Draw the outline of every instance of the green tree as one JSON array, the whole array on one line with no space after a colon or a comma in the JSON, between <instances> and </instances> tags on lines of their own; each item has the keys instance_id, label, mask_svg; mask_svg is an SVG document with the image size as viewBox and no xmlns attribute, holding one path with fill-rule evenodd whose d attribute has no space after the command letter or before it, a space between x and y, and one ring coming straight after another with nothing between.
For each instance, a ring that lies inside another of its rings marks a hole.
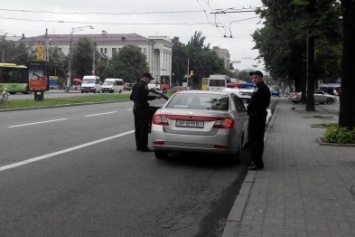
<instances>
[{"instance_id":1,"label":"green tree","mask_svg":"<svg viewBox=\"0 0 355 237\"><path fill-rule=\"evenodd\" d=\"M73 78L77 78L75 77L81 78L85 75L92 75L93 67L93 55L94 49L92 41L89 38L85 37L81 37L74 45L73 49L72 66L72 74Z\"/></svg>"},{"instance_id":2,"label":"green tree","mask_svg":"<svg viewBox=\"0 0 355 237\"><path fill-rule=\"evenodd\" d=\"M142 53L140 48L138 46L132 45L126 45L119 51L116 62L119 61L122 66L124 69L123 79L128 82L134 82L138 81L143 73L149 71L147 61L145 54Z\"/></svg>"},{"instance_id":3,"label":"green tree","mask_svg":"<svg viewBox=\"0 0 355 237\"><path fill-rule=\"evenodd\" d=\"M217 56L217 55L214 51L210 49L210 44L205 45L205 36L202 36L202 32L195 32L186 46L187 54L189 61L189 67L190 71L193 71L192 83L193 88L200 88L201 80L203 77L207 77L212 74L230 74L224 67L223 60Z\"/></svg>"},{"instance_id":4,"label":"green tree","mask_svg":"<svg viewBox=\"0 0 355 237\"><path fill-rule=\"evenodd\" d=\"M65 57L58 47L49 47L48 50L49 55L48 57L49 71L49 75L53 75L57 76L63 80L66 78L66 73L67 75L66 69L64 64L64 60L63 60Z\"/></svg>"},{"instance_id":5,"label":"green tree","mask_svg":"<svg viewBox=\"0 0 355 237\"><path fill-rule=\"evenodd\" d=\"M118 55L119 54L114 54L112 58L108 62L106 66L101 75L104 78L112 77L113 78L122 78L126 81L128 82L126 78L127 78L128 72L125 71L125 66L121 61L121 60Z\"/></svg>"},{"instance_id":6,"label":"green tree","mask_svg":"<svg viewBox=\"0 0 355 237\"><path fill-rule=\"evenodd\" d=\"M174 76L173 77L173 84L178 85L182 85L182 81L185 76L187 73L187 66L188 62L187 51L186 47L184 44L180 42L178 37L174 37L172 40L173 45L172 48L172 72Z\"/></svg>"},{"instance_id":7,"label":"green tree","mask_svg":"<svg viewBox=\"0 0 355 237\"><path fill-rule=\"evenodd\" d=\"M265 10L256 11L265 19L265 27L255 32L253 36L256 42L256 46L261 52L260 57L264 58L266 66L273 78L286 78L295 82L296 90L302 89L302 102L306 102L306 111L314 111L314 100L313 93L315 84L326 75L339 73L339 66L327 67L321 66L325 64L330 64L331 59L321 56L327 54L326 49L337 41L339 46L340 39L340 27L337 23L340 15L339 6L335 0L323 0L271 1L263 0L264 5L266 6ZM337 56L336 49L333 55ZM318 53L321 57L318 61ZM333 59L333 63L338 61Z\"/></svg>"},{"instance_id":8,"label":"green tree","mask_svg":"<svg viewBox=\"0 0 355 237\"><path fill-rule=\"evenodd\" d=\"M29 54L28 53L28 49L23 43L17 44L13 41L9 41L5 39L5 36L1 36L0 41L0 58L1 62L15 63L19 65L26 65L27 63Z\"/></svg>"}]
</instances>

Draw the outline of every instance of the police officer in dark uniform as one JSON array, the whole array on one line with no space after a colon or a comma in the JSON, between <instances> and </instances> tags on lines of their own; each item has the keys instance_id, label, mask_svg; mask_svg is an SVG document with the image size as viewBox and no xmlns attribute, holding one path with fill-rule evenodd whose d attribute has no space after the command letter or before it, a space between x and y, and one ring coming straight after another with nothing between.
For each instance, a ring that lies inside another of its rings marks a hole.
<instances>
[{"instance_id":1,"label":"police officer in dark uniform","mask_svg":"<svg viewBox=\"0 0 355 237\"><path fill-rule=\"evenodd\" d=\"M249 114L248 135L248 141L251 154L252 164L247 168L250 170L254 170L263 169L264 167L263 159L262 159L264 148L264 138L266 122L267 114L267 109L270 103L271 94L268 86L264 83L263 78L263 73L260 71L250 72L251 80L256 86L254 94L252 96L247 108L248 116Z\"/></svg>"},{"instance_id":2,"label":"police officer in dark uniform","mask_svg":"<svg viewBox=\"0 0 355 237\"><path fill-rule=\"evenodd\" d=\"M148 84L152 78L151 73L144 73L140 81L133 87L130 99L134 101L134 105L133 109L134 117L135 133L136 147L137 151L146 152L153 152L148 146L148 133L149 123L153 112L149 106L148 101L156 99L161 97L159 95L155 96L149 96Z\"/></svg>"}]
</instances>

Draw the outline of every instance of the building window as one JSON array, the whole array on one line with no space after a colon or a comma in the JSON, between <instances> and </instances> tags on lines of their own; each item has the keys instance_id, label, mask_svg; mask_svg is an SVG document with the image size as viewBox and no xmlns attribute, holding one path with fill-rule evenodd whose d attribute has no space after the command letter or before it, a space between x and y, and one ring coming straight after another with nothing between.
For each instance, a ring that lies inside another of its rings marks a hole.
<instances>
[{"instance_id":1,"label":"building window","mask_svg":"<svg viewBox=\"0 0 355 237\"><path fill-rule=\"evenodd\" d=\"M117 49L116 48L112 48L112 55L118 54L117 53Z\"/></svg>"},{"instance_id":2,"label":"building window","mask_svg":"<svg viewBox=\"0 0 355 237\"><path fill-rule=\"evenodd\" d=\"M104 48L104 54L107 54L107 48Z\"/></svg>"}]
</instances>

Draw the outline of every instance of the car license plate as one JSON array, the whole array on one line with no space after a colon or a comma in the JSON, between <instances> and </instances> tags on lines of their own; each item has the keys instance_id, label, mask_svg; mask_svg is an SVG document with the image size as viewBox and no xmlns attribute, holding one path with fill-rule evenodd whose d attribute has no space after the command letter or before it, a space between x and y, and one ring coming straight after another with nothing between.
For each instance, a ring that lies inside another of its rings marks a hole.
<instances>
[{"instance_id":1,"label":"car license plate","mask_svg":"<svg viewBox=\"0 0 355 237\"><path fill-rule=\"evenodd\" d=\"M203 128L204 126L204 122L202 121L198 121L182 120L176 120L176 124L175 122L176 127L186 127L199 128Z\"/></svg>"}]
</instances>

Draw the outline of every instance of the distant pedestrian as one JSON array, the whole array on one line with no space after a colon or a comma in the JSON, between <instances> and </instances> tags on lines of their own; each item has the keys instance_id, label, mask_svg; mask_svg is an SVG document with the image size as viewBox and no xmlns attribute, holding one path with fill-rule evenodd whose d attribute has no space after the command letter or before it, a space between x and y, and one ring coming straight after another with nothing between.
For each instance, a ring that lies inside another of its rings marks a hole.
<instances>
[{"instance_id":1,"label":"distant pedestrian","mask_svg":"<svg viewBox=\"0 0 355 237\"><path fill-rule=\"evenodd\" d=\"M65 80L62 84L62 89L65 90L66 90L66 84Z\"/></svg>"},{"instance_id":2,"label":"distant pedestrian","mask_svg":"<svg viewBox=\"0 0 355 237\"><path fill-rule=\"evenodd\" d=\"M264 148L264 138L266 122L267 114L267 109L270 103L270 99L271 95L269 87L264 83L263 78L263 73L260 71L250 72L252 82L256 84L255 92L254 92L248 105L247 110L249 116L248 133L248 142L250 150L251 155L252 163L248 168L250 170L256 170L265 168L264 167L263 157L262 159Z\"/></svg>"},{"instance_id":3,"label":"distant pedestrian","mask_svg":"<svg viewBox=\"0 0 355 237\"><path fill-rule=\"evenodd\" d=\"M150 73L144 73L139 81L133 86L130 98L134 103L133 109L134 117L135 132L136 148L137 151L146 152L153 152L148 146L148 133L150 121L153 112L149 105L148 101L156 99L161 97L159 95L155 96L149 96L148 83L153 79Z\"/></svg>"}]
</instances>

